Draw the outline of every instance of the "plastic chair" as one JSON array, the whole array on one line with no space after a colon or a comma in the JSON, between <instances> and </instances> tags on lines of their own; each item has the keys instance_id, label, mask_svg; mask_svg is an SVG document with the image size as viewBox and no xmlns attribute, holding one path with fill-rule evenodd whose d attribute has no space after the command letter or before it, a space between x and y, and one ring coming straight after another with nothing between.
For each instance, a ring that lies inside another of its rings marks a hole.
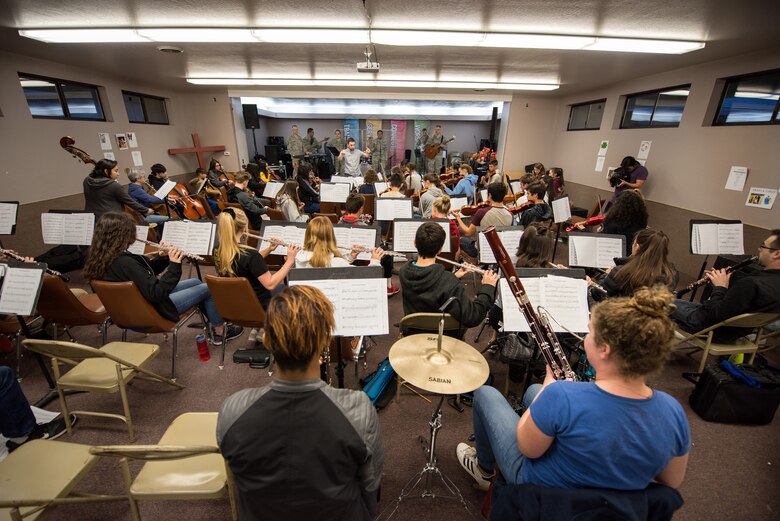
<instances>
[{"instance_id":1,"label":"plastic chair","mask_svg":"<svg viewBox=\"0 0 780 521\"><path fill-rule=\"evenodd\" d=\"M70 416L71 412L83 415L108 417L120 419L126 423L131 441L135 438L126 389L127 384L140 373L147 378L172 385L180 389L185 387L172 380L163 377L145 368L159 353L159 345L122 342L112 342L99 349L75 343L49 340L26 339L23 343L28 350L51 358L54 378L63 415L69 435L72 431ZM87 411L69 411L65 397L66 390L71 390L111 394L119 391L125 415L110 413ZM60 363L74 366L62 375L60 368Z\"/></svg>"},{"instance_id":2,"label":"plastic chair","mask_svg":"<svg viewBox=\"0 0 780 521\"><path fill-rule=\"evenodd\" d=\"M178 322L171 321L161 316L156 310L143 296L133 282L112 282L93 280L91 285L103 303L114 324L123 330L121 340L126 341L128 328L146 334L159 333L172 333L172 363L171 376L172 380L176 381L176 366L178 331L195 313L199 313L204 323L207 322L197 306L185 311L180 317Z\"/></svg>"},{"instance_id":3,"label":"plastic chair","mask_svg":"<svg viewBox=\"0 0 780 521\"><path fill-rule=\"evenodd\" d=\"M237 511L233 483L227 466L217 447L216 438L217 413L207 412L203 413L185 413L175 419L163 435L158 445L144 446L114 446L92 447L89 453L95 455L119 457L127 495L130 503L133 520L141 520L137 500L210 499L228 497L230 503L232 519L237 520ZM128 459L146 461L136 478L131 480Z\"/></svg>"},{"instance_id":4,"label":"plastic chair","mask_svg":"<svg viewBox=\"0 0 780 521\"><path fill-rule=\"evenodd\" d=\"M205 279L220 316L224 319L226 331L230 324L253 328L260 328L264 326L265 320L265 313L252 287L247 279L243 277L219 277L206 274ZM219 368L223 370L226 347L228 342L226 338L223 342Z\"/></svg>"},{"instance_id":5,"label":"plastic chair","mask_svg":"<svg viewBox=\"0 0 780 521\"><path fill-rule=\"evenodd\" d=\"M749 363L753 363L763 332L763 327L780 319L780 313L744 313L730 318L694 333L689 333L676 326L675 331L679 339L679 344L690 343L690 346L679 348L683 350L695 350L699 349L703 351L698 373L702 372L705 366L708 355L727 355L739 353L750 354ZM714 333L721 327L733 327L746 329L745 335L755 334L754 340L749 339L743 336L733 343L720 343L713 340Z\"/></svg>"},{"instance_id":6,"label":"plastic chair","mask_svg":"<svg viewBox=\"0 0 780 521\"><path fill-rule=\"evenodd\" d=\"M37 312L46 320L54 325L55 331L58 324L63 326L67 335L73 340L69 328L75 326L98 325L102 336L102 344L106 343L107 328L110 318L98 296L92 292L76 296L60 277L46 274L44 278L37 306Z\"/></svg>"}]
</instances>

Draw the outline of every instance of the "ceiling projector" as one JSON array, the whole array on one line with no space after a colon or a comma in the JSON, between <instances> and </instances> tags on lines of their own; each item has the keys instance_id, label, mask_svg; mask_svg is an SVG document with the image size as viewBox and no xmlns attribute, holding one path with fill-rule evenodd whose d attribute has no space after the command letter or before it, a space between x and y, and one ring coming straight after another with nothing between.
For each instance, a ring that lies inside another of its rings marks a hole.
<instances>
[{"instance_id":1,"label":"ceiling projector","mask_svg":"<svg viewBox=\"0 0 780 521\"><path fill-rule=\"evenodd\" d=\"M371 51L366 47L364 54L366 58L365 62L359 62L356 64L357 72L362 73L378 73L380 70L380 65L378 61L371 61Z\"/></svg>"}]
</instances>

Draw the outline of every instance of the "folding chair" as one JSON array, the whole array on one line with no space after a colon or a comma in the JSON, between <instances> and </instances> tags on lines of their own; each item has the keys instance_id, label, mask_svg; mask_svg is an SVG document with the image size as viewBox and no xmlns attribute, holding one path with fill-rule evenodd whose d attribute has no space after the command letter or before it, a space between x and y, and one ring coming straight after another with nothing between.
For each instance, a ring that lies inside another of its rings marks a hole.
<instances>
[{"instance_id":1,"label":"folding chair","mask_svg":"<svg viewBox=\"0 0 780 521\"><path fill-rule=\"evenodd\" d=\"M122 342L112 342L98 349L83 345L69 342L47 340L27 339L22 343L29 350L51 358L53 374L62 412L68 432L73 433L70 418L71 412L83 415L109 417L119 419L126 422L131 442L135 437L126 389L127 384L140 373L148 379L160 381L181 389L185 387L144 368L159 354L159 345ZM72 390L101 393L120 393L124 415L110 413L78 410L69 411L65 397L66 390ZM74 367L62 375L60 368L60 362Z\"/></svg>"}]
</instances>

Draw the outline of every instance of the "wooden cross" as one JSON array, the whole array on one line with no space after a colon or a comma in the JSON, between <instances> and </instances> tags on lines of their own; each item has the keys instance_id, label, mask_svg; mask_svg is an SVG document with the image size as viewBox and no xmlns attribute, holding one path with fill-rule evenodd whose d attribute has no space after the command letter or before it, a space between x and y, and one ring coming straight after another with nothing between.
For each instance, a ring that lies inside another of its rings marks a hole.
<instances>
[{"instance_id":1,"label":"wooden cross","mask_svg":"<svg viewBox=\"0 0 780 521\"><path fill-rule=\"evenodd\" d=\"M205 146L201 146L200 138L197 133L192 133L191 135L194 145L193 147L187 148L168 149L168 154L171 155L189 153L196 153L198 162L200 168L208 169L208 168L205 158L205 152L216 152L225 151L226 149L225 145Z\"/></svg>"}]
</instances>

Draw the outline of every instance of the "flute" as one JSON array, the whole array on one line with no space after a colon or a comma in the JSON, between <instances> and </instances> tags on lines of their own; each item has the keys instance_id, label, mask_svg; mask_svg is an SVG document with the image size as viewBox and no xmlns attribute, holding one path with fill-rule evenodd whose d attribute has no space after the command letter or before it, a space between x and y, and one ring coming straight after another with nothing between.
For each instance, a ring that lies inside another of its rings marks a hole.
<instances>
[{"instance_id":1,"label":"flute","mask_svg":"<svg viewBox=\"0 0 780 521\"><path fill-rule=\"evenodd\" d=\"M688 286L676 293L676 297L678 298L693 290L710 282L709 278L706 276L692 283ZM757 255L733 265L725 268L725 272L728 273L738 270L758 260Z\"/></svg>"},{"instance_id":2,"label":"flute","mask_svg":"<svg viewBox=\"0 0 780 521\"><path fill-rule=\"evenodd\" d=\"M136 238L136 241L152 246L162 251L168 251L174 248L174 246L166 246L150 241L144 239ZM192 254L187 252L183 252L183 256L191 260L200 261L204 261L205 259L198 255Z\"/></svg>"},{"instance_id":3,"label":"flute","mask_svg":"<svg viewBox=\"0 0 780 521\"><path fill-rule=\"evenodd\" d=\"M280 246L288 247L293 246L303 249L301 245L291 243L287 243L273 238L268 238L252 234L245 233L246 236ZM346 247L337 245L338 248L342 250L349 251L365 252L369 253L373 252L374 248L363 246ZM406 254L400 252L388 251L384 251L384 254L399 257L407 258Z\"/></svg>"},{"instance_id":4,"label":"flute","mask_svg":"<svg viewBox=\"0 0 780 521\"><path fill-rule=\"evenodd\" d=\"M0 248L0 254L3 254L17 261L26 262L24 257L13 252L13 251ZM70 278L57 271L46 267L45 269L46 273L59 277L65 282L69 282Z\"/></svg>"},{"instance_id":5,"label":"flute","mask_svg":"<svg viewBox=\"0 0 780 521\"><path fill-rule=\"evenodd\" d=\"M471 271L481 275L484 275L487 271L477 267L470 264L460 263L455 262L440 256L436 256L435 259L469 271Z\"/></svg>"}]
</instances>

